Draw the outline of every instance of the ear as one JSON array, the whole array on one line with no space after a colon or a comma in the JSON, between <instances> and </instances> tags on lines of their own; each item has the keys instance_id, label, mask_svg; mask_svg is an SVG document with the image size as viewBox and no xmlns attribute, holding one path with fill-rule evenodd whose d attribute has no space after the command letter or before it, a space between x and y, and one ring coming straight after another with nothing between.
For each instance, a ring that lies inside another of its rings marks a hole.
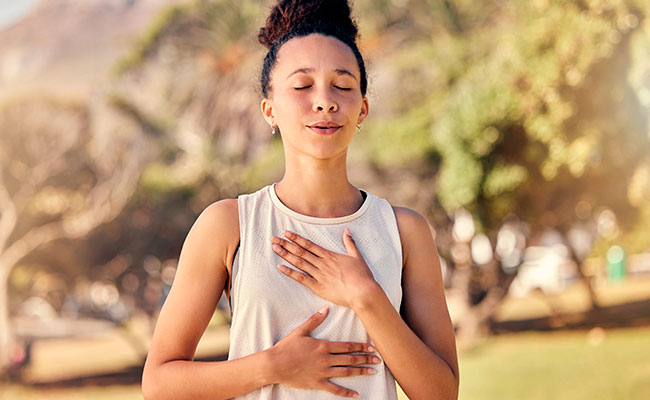
<instances>
[{"instance_id":1,"label":"ear","mask_svg":"<svg viewBox=\"0 0 650 400\"><path fill-rule=\"evenodd\" d=\"M272 126L276 124L275 121L273 110L273 102L271 99L265 98L261 101L261 110L264 117L267 122Z\"/></svg>"},{"instance_id":2,"label":"ear","mask_svg":"<svg viewBox=\"0 0 650 400\"><path fill-rule=\"evenodd\" d=\"M366 118L368 116L369 110L369 103L367 97L364 96L362 102L361 110L358 117L357 124L361 124Z\"/></svg>"}]
</instances>

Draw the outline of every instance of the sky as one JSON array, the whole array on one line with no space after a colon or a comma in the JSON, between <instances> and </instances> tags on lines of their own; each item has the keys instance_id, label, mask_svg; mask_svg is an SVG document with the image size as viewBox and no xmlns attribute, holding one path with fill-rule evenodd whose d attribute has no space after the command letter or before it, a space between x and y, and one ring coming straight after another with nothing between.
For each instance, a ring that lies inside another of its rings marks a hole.
<instances>
[{"instance_id":1,"label":"sky","mask_svg":"<svg viewBox=\"0 0 650 400\"><path fill-rule=\"evenodd\" d=\"M0 30L14 23L18 19L27 13L39 0L0 0Z\"/></svg>"}]
</instances>

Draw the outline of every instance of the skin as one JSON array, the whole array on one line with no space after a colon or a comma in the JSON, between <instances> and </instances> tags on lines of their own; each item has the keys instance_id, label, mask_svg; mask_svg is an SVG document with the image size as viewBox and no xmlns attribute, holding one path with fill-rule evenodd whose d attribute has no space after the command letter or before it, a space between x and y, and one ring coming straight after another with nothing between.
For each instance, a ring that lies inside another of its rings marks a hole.
<instances>
[{"instance_id":1,"label":"skin","mask_svg":"<svg viewBox=\"0 0 650 400\"><path fill-rule=\"evenodd\" d=\"M406 208L394 207L403 250L403 297L401 314L394 309L355 246L354 233L346 230L342 238L347 254L335 253L288 231L281 237L270 237L269 243L284 260L305 273L278 266L278 273L303 284L321 297L354 310L377 348L364 343L331 342L310 337L310 332L327 318L327 309L322 309L271 348L236 360L200 363L192 361L199 340L205 330L222 292L226 288L239 235L237 199L226 199L214 203L205 209L189 232L180 255L177 273L170 293L160 313L143 376L143 394L146 399L218 399L235 397L266 385L279 383L295 387L324 390L345 397L357 397L357 393L330 382L328 378L372 374L374 369L358 365L378 363L378 352L410 399L456 399L458 395L458 366L453 330L444 295L440 265L430 226L422 216ZM364 203L360 191L348 182L346 167L347 150L357 127L368 116L368 102L359 89L360 72L351 48L336 39L318 34L289 40L281 47L271 78L272 94L261 102L262 114L269 124L280 128L285 152L285 176L276 186L276 193L283 203L299 213L319 217L338 217L354 213ZM317 134L308 125L323 120L336 122L341 127L331 135Z\"/></svg>"}]
</instances>

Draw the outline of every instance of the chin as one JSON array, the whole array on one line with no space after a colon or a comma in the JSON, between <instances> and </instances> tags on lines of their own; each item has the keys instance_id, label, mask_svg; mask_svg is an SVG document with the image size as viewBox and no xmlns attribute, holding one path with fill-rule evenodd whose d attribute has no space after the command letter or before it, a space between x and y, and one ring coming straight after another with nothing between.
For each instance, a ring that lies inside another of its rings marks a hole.
<instances>
[{"instance_id":1,"label":"chin","mask_svg":"<svg viewBox=\"0 0 650 400\"><path fill-rule=\"evenodd\" d=\"M341 156L345 157L346 153L347 147L343 148L344 149L338 148L312 148L306 153L315 159L321 160L325 160L335 158L340 158Z\"/></svg>"}]
</instances>

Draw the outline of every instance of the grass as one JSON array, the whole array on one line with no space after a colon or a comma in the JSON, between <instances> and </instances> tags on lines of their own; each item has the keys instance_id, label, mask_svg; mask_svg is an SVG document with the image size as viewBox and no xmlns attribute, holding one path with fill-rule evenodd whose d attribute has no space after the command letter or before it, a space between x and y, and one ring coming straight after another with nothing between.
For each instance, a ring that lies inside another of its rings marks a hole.
<instances>
[{"instance_id":1,"label":"grass","mask_svg":"<svg viewBox=\"0 0 650 400\"><path fill-rule=\"evenodd\" d=\"M472 352L460 357L461 387L460 400L500 399L553 400L601 400L623 399L630 400L650 399L650 358L647 353L650 348L650 327L602 331L598 330L546 333L535 332L501 335L489 339Z\"/></svg>"}]
</instances>

